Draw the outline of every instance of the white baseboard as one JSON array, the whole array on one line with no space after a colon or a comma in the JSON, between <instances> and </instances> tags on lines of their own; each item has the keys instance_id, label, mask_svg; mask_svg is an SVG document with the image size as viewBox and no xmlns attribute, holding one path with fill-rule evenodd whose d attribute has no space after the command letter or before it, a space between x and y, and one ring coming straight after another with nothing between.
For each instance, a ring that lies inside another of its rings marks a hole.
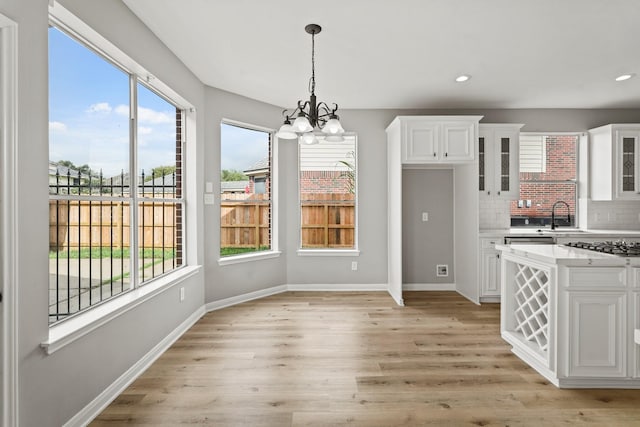
<instances>
[{"instance_id":1,"label":"white baseboard","mask_svg":"<svg viewBox=\"0 0 640 427\"><path fill-rule=\"evenodd\" d=\"M242 303L269 296L285 292L288 290L286 284L277 286L253 292L215 301L205 304L204 309L206 312L210 312Z\"/></svg>"},{"instance_id":2,"label":"white baseboard","mask_svg":"<svg viewBox=\"0 0 640 427\"><path fill-rule=\"evenodd\" d=\"M353 292L378 291L387 291L388 287L387 283L381 283L377 284L289 284L286 286L288 291L349 291Z\"/></svg>"},{"instance_id":3,"label":"white baseboard","mask_svg":"<svg viewBox=\"0 0 640 427\"><path fill-rule=\"evenodd\" d=\"M198 309L155 346L144 356L72 418L65 423L63 427L79 427L86 426L96 417L114 400L140 375L153 363L179 338L201 318L205 313L204 306Z\"/></svg>"},{"instance_id":4,"label":"white baseboard","mask_svg":"<svg viewBox=\"0 0 640 427\"><path fill-rule=\"evenodd\" d=\"M455 283L413 283L409 284L403 284L403 291L456 291L456 287Z\"/></svg>"}]
</instances>

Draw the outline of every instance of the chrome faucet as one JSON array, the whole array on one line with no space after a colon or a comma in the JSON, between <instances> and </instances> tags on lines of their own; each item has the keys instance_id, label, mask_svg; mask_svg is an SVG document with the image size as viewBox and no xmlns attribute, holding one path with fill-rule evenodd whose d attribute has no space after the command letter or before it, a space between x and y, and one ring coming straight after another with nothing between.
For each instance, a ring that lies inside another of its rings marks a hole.
<instances>
[{"instance_id":1,"label":"chrome faucet","mask_svg":"<svg viewBox=\"0 0 640 427\"><path fill-rule=\"evenodd\" d=\"M567 220L570 224L571 219L570 216L570 207L568 203L564 201L559 200L554 203L552 207L551 222L551 230L555 230L556 226L555 221L555 209L558 204L562 204L566 206L567 210Z\"/></svg>"}]
</instances>

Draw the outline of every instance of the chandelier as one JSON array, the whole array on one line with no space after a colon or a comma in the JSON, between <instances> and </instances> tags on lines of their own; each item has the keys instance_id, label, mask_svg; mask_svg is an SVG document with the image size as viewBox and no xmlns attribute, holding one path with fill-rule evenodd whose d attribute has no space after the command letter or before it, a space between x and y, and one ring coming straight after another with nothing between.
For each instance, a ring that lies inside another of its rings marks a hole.
<instances>
[{"instance_id":1,"label":"chandelier","mask_svg":"<svg viewBox=\"0 0 640 427\"><path fill-rule=\"evenodd\" d=\"M340 142L344 141L343 135L345 131L339 121L339 117L336 113L338 109L338 105L334 103L332 109L324 102L317 103L315 92L315 35L321 32L321 27L316 24L310 24L305 27L305 31L311 35L312 39L312 73L309 83L310 99L307 101L298 101L297 106L290 114L288 109L283 111L283 115L285 119L276 136L283 139L294 139L299 138L299 141L306 144L315 144L319 142L314 132L318 129L320 129L326 140L332 142ZM293 124L290 120L294 118Z\"/></svg>"}]
</instances>

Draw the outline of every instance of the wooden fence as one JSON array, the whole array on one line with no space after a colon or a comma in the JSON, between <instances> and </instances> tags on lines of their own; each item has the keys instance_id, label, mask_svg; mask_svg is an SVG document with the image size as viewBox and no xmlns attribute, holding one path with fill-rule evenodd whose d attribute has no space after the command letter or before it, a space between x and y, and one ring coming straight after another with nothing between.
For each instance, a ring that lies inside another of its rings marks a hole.
<instances>
[{"instance_id":1,"label":"wooden fence","mask_svg":"<svg viewBox=\"0 0 640 427\"><path fill-rule=\"evenodd\" d=\"M353 248L355 243L355 206L353 194L311 194L303 194L304 199L301 204L302 248ZM269 228L270 202L257 195L223 195L227 200L221 200L221 247L256 248L269 246L270 242Z\"/></svg>"},{"instance_id":2,"label":"wooden fence","mask_svg":"<svg viewBox=\"0 0 640 427\"><path fill-rule=\"evenodd\" d=\"M130 244L130 212L128 202L49 200L49 242L50 250L101 246L106 247L128 248ZM355 246L355 207L353 194L304 194L305 200L301 204L302 248L347 248ZM256 248L270 246L270 227L271 205L264 195L225 195L221 203L221 247ZM143 248L174 248L176 243L176 224L177 204L143 202L139 219L139 239Z\"/></svg>"},{"instance_id":3,"label":"wooden fence","mask_svg":"<svg viewBox=\"0 0 640 427\"><path fill-rule=\"evenodd\" d=\"M301 204L301 248L353 248L355 244L355 199L354 194L348 193L303 193Z\"/></svg>"},{"instance_id":4,"label":"wooden fence","mask_svg":"<svg viewBox=\"0 0 640 427\"><path fill-rule=\"evenodd\" d=\"M50 250L59 250L72 248L99 247L129 248L130 243L130 211L128 202L49 200L49 244ZM138 220L139 230L138 238L142 248L175 248L176 242L176 217L178 204L157 202L142 202Z\"/></svg>"}]
</instances>

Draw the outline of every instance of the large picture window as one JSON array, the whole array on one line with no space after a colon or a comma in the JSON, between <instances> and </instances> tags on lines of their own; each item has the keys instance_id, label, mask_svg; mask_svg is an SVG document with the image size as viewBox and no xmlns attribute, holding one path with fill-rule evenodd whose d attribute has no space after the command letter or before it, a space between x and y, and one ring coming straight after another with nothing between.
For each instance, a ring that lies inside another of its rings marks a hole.
<instances>
[{"instance_id":1,"label":"large picture window","mask_svg":"<svg viewBox=\"0 0 640 427\"><path fill-rule=\"evenodd\" d=\"M125 69L109 61L97 51L54 25L49 30L49 319L54 323L142 285L183 265L183 250L184 204L182 186L183 111Z\"/></svg>"},{"instance_id":2,"label":"large picture window","mask_svg":"<svg viewBox=\"0 0 640 427\"><path fill-rule=\"evenodd\" d=\"M268 251L272 249L272 133L246 125L223 122L221 126L221 152L220 257L227 257L250 253Z\"/></svg>"},{"instance_id":3,"label":"large picture window","mask_svg":"<svg viewBox=\"0 0 640 427\"><path fill-rule=\"evenodd\" d=\"M343 142L330 142L322 137L318 137L318 143L311 145L299 144L299 188L300 196L301 249L357 249L356 234L357 153L355 136L345 136Z\"/></svg>"}]
</instances>

